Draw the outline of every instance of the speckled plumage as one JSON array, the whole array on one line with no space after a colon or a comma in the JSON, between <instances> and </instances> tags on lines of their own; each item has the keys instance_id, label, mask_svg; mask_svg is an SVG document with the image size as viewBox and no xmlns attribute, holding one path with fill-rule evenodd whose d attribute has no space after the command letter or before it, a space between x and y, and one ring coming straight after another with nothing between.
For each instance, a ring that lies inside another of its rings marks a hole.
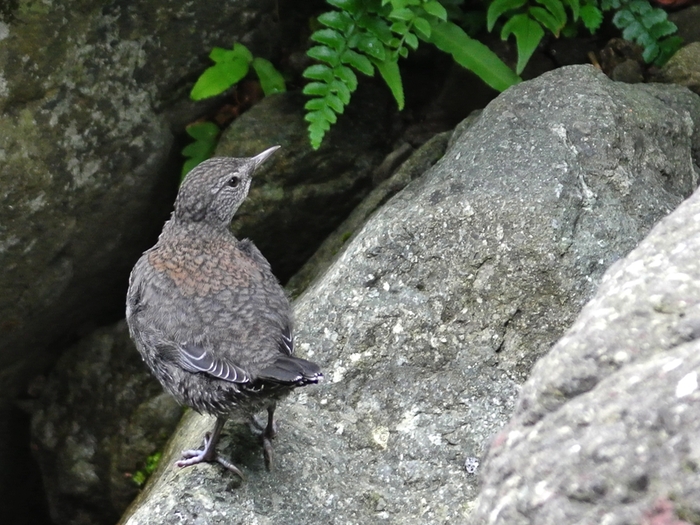
<instances>
[{"instance_id":1,"label":"speckled plumage","mask_svg":"<svg viewBox=\"0 0 700 525\"><path fill-rule=\"evenodd\" d=\"M262 433L268 467L271 450L269 439L274 436L273 415L276 401L296 387L317 382L323 377L317 364L293 356L292 307L265 258L249 240L238 241L229 231L229 222L247 195L254 170L278 148L273 147L252 158L212 158L193 169L181 186L171 219L166 223L156 245L144 253L131 272L126 313L131 336L146 363L161 383L180 403L218 417L213 434L206 437L204 450L185 451L179 465L185 466L203 461L217 461L241 476L236 467L216 454L215 446L224 423L227 418L247 419L263 408L268 408L268 425Z\"/></svg>"}]
</instances>

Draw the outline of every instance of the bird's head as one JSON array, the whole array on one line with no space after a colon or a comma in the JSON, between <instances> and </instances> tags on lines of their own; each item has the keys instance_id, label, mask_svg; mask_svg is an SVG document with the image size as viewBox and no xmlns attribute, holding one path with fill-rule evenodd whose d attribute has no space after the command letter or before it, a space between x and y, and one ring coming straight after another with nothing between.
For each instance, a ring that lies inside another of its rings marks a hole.
<instances>
[{"instance_id":1,"label":"bird's head","mask_svg":"<svg viewBox=\"0 0 700 525\"><path fill-rule=\"evenodd\" d=\"M181 184L175 204L174 217L180 221L205 223L218 228L228 228L233 216L248 194L253 174L258 167L281 146L274 146L253 157L244 158L218 157L211 158L201 163L191 170Z\"/></svg>"}]
</instances>

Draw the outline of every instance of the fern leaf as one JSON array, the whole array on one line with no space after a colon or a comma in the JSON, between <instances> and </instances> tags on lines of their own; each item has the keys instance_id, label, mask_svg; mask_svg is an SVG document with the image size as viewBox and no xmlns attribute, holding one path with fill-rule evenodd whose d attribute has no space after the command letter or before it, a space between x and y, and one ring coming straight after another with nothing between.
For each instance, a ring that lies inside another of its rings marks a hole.
<instances>
[{"instance_id":1,"label":"fern leaf","mask_svg":"<svg viewBox=\"0 0 700 525\"><path fill-rule=\"evenodd\" d=\"M327 46L333 49L338 50L344 46L345 40L341 34L338 31L331 28L316 30L310 38L314 41Z\"/></svg>"},{"instance_id":2,"label":"fern leaf","mask_svg":"<svg viewBox=\"0 0 700 525\"><path fill-rule=\"evenodd\" d=\"M589 4L580 7L580 16L584 26L588 29L590 33L595 33L602 23L603 17L601 10L594 6Z\"/></svg>"},{"instance_id":3,"label":"fern leaf","mask_svg":"<svg viewBox=\"0 0 700 525\"><path fill-rule=\"evenodd\" d=\"M546 9L539 7L530 7L528 10L529 14L543 26L547 28L553 34L558 37L563 25Z\"/></svg>"},{"instance_id":4,"label":"fern leaf","mask_svg":"<svg viewBox=\"0 0 700 525\"><path fill-rule=\"evenodd\" d=\"M535 0L539 3L545 7L552 15L557 20L561 28L566 22L567 18L565 10L561 0Z\"/></svg>"},{"instance_id":5,"label":"fern leaf","mask_svg":"<svg viewBox=\"0 0 700 525\"><path fill-rule=\"evenodd\" d=\"M393 60L386 60L382 62L375 62L375 64L385 82L390 89L397 103L399 111L403 109L405 101L403 87L400 73L397 61Z\"/></svg>"},{"instance_id":6,"label":"fern leaf","mask_svg":"<svg viewBox=\"0 0 700 525\"><path fill-rule=\"evenodd\" d=\"M257 75L262 89L265 96L277 93L281 93L286 91L286 86L284 78L278 70L268 60L260 58L254 58L251 64Z\"/></svg>"},{"instance_id":7,"label":"fern leaf","mask_svg":"<svg viewBox=\"0 0 700 525\"><path fill-rule=\"evenodd\" d=\"M511 34L515 35L518 52L518 59L516 69L517 74L521 73L540 42L544 35L544 31L539 23L531 18L526 14L519 14L511 18L504 26L501 33L502 40L506 40Z\"/></svg>"},{"instance_id":8,"label":"fern leaf","mask_svg":"<svg viewBox=\"0 0 700 525\"><path fill-rule=\"evenodd\" d=\"M482 43L469 37L460 27L451 22L431 21L431 36L429 41L441 50L452 55L455 61L476 74L487 84L498 91L502 91L521 80L495 53Z\"/></svg>"},{"instance_id":9,"label":"fern leaf","mask_svg":"<svg viewBox=\"0 0 700 525\"><path fill-rule=\"evenodd\" d=\"M447 21L447 12L444 6L439 2L434 0L423 3L421 7L429 14L443 21Z\"/></svg>"},{"instance_id":10,"label":"fern leaf","mask_svg":"<svg viewBox=\"0 0 700 525\"><path fill-rule=\"evenodd\" d=\"M526 2L528 0L495 0L489 7L487 13L487 29L490 33L494 27L496 22L501 15L508 11L522 7Z\"/></svg>"}]
</instances>

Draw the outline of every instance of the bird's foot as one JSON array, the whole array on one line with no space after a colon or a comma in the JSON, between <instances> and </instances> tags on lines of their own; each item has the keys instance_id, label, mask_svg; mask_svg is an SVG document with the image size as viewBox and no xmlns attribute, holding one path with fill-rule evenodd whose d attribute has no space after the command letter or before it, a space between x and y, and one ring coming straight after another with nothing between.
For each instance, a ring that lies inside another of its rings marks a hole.
<instances>
[{"instance_id":1,"label":"bird's foot","mask_svg":"<svg viewBox=\"0 0 700 525\"><path fill-rule=\"evenodd\" d=\"M241 470L232 463L219 455L216 451L214 444L211 440L211 436L208 432L204 438L204 449L198 449L184 450L182 453L182 458L176 462L176 465L181 468L198 464L204 462L216 462L237 475L244 481L245 477Z\"/></svg>"}]
</instances>

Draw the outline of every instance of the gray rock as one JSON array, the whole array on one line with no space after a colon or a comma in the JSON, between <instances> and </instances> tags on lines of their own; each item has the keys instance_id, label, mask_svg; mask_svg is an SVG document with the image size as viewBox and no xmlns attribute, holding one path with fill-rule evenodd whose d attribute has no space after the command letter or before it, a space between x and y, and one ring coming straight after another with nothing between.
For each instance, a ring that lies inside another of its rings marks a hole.
<instances>
[{"instance_id":1,"label":"gray rock","mask_svg":"<svg viewBox=\"0 0 700 525\"><path fill-rule=\"evenodd\" d=\"M236 120L223 134L216 151L217 156L248 157L278 143L283 146L261 171L257 172L249 195L234 219L232 229L237 238L251 238L270 262L278 278L285 283L314 252L323 239L339 225L373 188L372 173L389 151L389 116L390 106L385 92L377 90L362 90L354 96L352 104L325 138L320 150L314 151L309 144L307 123L304 119L304 107L307 97L298 92L289 92L267 97Z\"/></svg>"},{"instance_id":2,"label":"gray rock","mask_svg":"<svg viewBox=\"0 0 700 525\"><path fill-rule=\"evenodd\" d=\"M160 451L182 416L182 409L154 380L131 342L125 321L111 327L98 330L67 351L61 358L45 385L32 421L32 448L42 471L52 519L55 524L113 524L140 490L133 476L144 469L148 457Z\"/></svg>"},{"instance_id":3,"label":"gray rock","mask_svg":"<svg viewBox=\"0 0 700 525\"><path fill-rule=\"evenodd\" d=\"M678 35L682 38L685 43L700 42L700 5L692 5L674 12L669 13L668 19L678 27Z\"/></svg>"},{"instance_id":4,"label":"gray rock","mask_svg":"<svg viewBox=\"0 0 700 525\"><path fill-rule=\"evenodd\" d=\"M673 56L663 67L659 75L661 81L678 84L686 87L697 94L700 94L700 42L694 42L682 48L677 52Z\"/></svg>"},{"instance_id":5,"label":"gray rock","mask_svg":"<svg viewBox=\"0 0 700 525\"><path fill-rule=\"evenodd\" d=\"M443 156L449 138L452 134L448 131L434 136L416 151L388 178L380 183L352 212L321 245L307 261L301 269L288 281L286 286L291 295L296 297L316 278L326 270L344 245L361 227L371 215L410 182L420 176ZM382 171L385 161L375 170L375 174ZM386 158L390 163L392 154Z\"/></svg>"},{"instance_id":6,"label":"gray rock","mask_svg":"<svg viewBox=\"0 0 700 525\"><path fill-rule=\"evenodd\" d=\"M630 251L658 220L688 196L698 182L690 144L700 119L700 100L684 88L618 85L591 67L563 68L508 90L487 107L476 122L453 141L444 158L375 213L325 273L296 303L299 353L321 363L329 382L298 394L279 410L281 426L276 445L278 470L266 474L256 446L243 455L244 430L232 425L227 428L230 452L249 477L244 484L208 466L176 472L172 464L182 448L190 447L210 421L191 415L165 452L162 467L147 489L122 518L123 524L187 523L457 523L466 519L477 491L476 477L465 470L511 414L521 381L536 358L543 354L573 321L607 267Z\"/></svg>"},{"instance_id":7,"label":"gray rock","mask_svg":"<svg viewBox=\"0 0 700 525\"><path fill-rule=\"evenodd\" d=\"M514 418L494 439L483 473L483 488L471 524L651 523L696 523L700 514L700 390L697 383L700 370L700 190L696 192L671 215L662 221L628 257L612 266L605 275L595 298L588 303L571 329L535 367L523 390Z\"/></svg>"}]
</instances>

